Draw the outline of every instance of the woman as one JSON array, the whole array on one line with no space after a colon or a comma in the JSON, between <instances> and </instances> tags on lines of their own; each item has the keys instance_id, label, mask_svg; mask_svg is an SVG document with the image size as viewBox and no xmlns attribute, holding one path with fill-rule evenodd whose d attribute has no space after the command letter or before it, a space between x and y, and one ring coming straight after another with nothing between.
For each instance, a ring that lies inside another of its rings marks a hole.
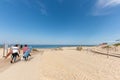
<instances>
[{"instance_id":1,"label":"woman","mask_svg":"<svg viewBox=\"0 0 120 80\"><path fill-rule=\"evenodd\" d=\"M28 45L24 45L23 50L23 54L29 49Z\"/></svg>"},{"instance_id":2,"label":"woman","mask_svg":"<svg viewBox=\"0 0 120 80\"><path fill-rule=\"evenodd\" d=\"M28 46L26 45L24 45L23 50L23 57L26 61L30 55L31 57L30 53L30 50Z\"/></svg>"}]
</instances>

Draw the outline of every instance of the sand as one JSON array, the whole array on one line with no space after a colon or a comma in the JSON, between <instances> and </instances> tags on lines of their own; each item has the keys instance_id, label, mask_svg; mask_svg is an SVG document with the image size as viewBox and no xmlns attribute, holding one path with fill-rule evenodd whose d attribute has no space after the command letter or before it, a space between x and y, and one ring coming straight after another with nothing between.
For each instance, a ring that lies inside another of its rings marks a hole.
<instances>
[{"instance_id":1,"label":"sand","mask_svg":"<svg viewBox=\"0 0 120 80\"><path fill-rule=\"evenodd\" d=\"M84 47L82 51L77 51L76 48L68 47L60 49L39 49L39 52L35 52L37 54L32 56L28 61L18 61L17 63L11 64L9 63L9 59L5 60L3 58L0 62L0 80L120 80L120 58L110 56L109 58L105 55L98 54L90 51L92 50L90 49L96 50L100 50L104 52L102 49L94 47ZM3 67L8 66L5 68ZM34 54L34 52L32 53ZM2 65L4 66L1 66Z\"/></svg>"}]
</instances>

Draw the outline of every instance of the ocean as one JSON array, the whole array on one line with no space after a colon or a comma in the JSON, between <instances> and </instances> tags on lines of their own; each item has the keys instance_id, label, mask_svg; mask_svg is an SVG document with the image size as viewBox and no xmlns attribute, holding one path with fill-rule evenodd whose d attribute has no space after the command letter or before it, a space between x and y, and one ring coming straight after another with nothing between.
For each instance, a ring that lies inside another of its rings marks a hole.
<instances>
[{"instance_id":1,"label":"ocean","mask_svg":"<svg viewBox=\"0 0 120 80\"><path fill-rule=\"evenodd\" d=\"M33 48L54 48L67 47L71 47L84 46L90 46L88 47L92 46L96 46L94 45L28 45L31 46Z\"/></svg>"},{"instance_id":2,"label":"ocean","mask_svg":"<svg viewBox=\"0 0 120 80\"><path fill-rule=\"evenodd\" d=\"M66 47L70 47L81 46L79 45L28 45L31 46L33 48L53 48Z\"/></svg>"},{"instance_id":3,"label":"ocean","mask_svg":"<svg viewBox=\"0 0 120 80\"><path fill-rule=\"evenodd\" d=\"M92 46L96 46L94 45L27 45L30 46L33 48L53 48L66 47L71 47L84 46L90 46L88 47ZM3 47L3 45L0 45L0 47ZM10 44L9 47L11 46Z\"/></svg>"}]
</instances>

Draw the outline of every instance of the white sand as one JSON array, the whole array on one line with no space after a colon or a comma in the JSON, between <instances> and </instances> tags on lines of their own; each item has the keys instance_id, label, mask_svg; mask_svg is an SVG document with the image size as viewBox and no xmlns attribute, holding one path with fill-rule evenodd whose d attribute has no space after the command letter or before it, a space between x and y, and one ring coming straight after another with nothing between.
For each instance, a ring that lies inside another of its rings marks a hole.
<instances>
[{"instance_id":1,"label":"white sand","mask_svg":"<svg viewBox=\"0 0 120 80\"><path fill-rule=\"evenodd\" d=\"M84 48L84 50L80 51L75 50L75 48L65 48L62 50L53 50L48 49L43 52L41 51L37 53L39 54L33 55L32 54L32 59L29 60L31 61L24 62L26 61L21 61L14 64L9 64L12 65L4 70L5 71L0 72L0 80L120 80L120 58L112 57L107 58L107 56L103 55L96 54L89 51L88 48Z\"/></svg>"}]
</instances>

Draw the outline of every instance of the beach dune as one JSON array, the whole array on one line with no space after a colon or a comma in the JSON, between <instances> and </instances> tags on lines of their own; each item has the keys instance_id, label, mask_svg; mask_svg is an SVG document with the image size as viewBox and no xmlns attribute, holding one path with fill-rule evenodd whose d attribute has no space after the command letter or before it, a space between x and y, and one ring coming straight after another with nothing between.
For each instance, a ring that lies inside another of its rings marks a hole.
<instances>
[{"instance_id":1,"label":"beach dune","mask_svg":"<svg viewBox=\"0 0 120 80\"><path fill-rule=\"evenodd\" d=\"M62 48L62 50L44 49L39 49L39 51L36 55L32 55L32 57L27 61L20 61L16 63L12 64L11 64L8 62L10 65L9 67L0 72L0 80L119 80L120 78L120 66L119 68L120 62L120 58L112 57L107 58L105 55L102 55L96 54L90 51L86 50L86 48L81 51L76 50L76 48Z\"/></svg>"}]
</instances>

